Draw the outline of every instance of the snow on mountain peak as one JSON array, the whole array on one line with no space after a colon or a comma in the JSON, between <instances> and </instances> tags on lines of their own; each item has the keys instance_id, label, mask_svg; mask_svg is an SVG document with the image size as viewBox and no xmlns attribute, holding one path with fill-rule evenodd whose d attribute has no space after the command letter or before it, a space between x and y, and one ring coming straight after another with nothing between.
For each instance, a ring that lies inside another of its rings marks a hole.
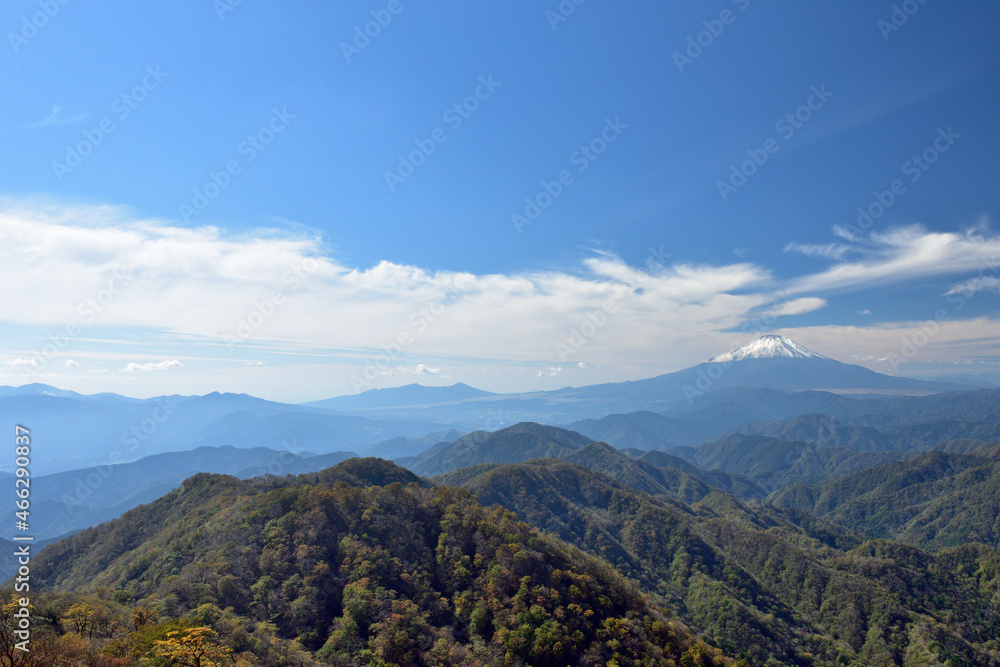
<instances>
[{"instance_id":1,"label":"snow on mountain peak","mask_svg":"<svg viewBox=\"0 0 1000 667\"><path fill-rule=\"evenodd\" d=\"M748 359L782 358L807 359L824 359L824 357L782 335L764 335L753 342L728 353L718 355L710 359L709 362L718 363L736 361Z\"/></svg>"}]
</instances>

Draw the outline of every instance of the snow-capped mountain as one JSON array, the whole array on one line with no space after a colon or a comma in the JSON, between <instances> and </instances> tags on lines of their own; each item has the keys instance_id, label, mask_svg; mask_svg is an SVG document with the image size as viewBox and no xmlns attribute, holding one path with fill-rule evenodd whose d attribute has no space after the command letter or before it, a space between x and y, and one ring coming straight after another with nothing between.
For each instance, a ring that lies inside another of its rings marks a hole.
<instances>
[{"instance_id":1,"label":"snow-capped mountain","mask_svg":"<svg viewBox=\"0 0 1000 667\"><path fill-rule=\"evenodd\" d=\"M785 358L798 359L829 359L781 335L764 335L756 340L731 352L718 355L710 359L710 363L721 363L751 359Z\"/></svg>"},{"instance_id":2,"label":"snow-capped mountain","mask_svg":"<svg viewBox=\"0 0 1000 667\"><path fill-rule=\"evenodd\" d=\"M459 396L446 402L428 400L430 388L415 392L413 387L362 394L355 399L335 399L315 405L332 406L368 416L397 419L433 415L436 420L474 429L526 421L570 422L577 419L644 410L659 412L688 409L704 401L728 400L737 394L758 391L799 392L812 390L864 397L918 395L963 389L958 385L885 375L861 366L841 362L818 353L784 336L765 335L731 352L720 354L693 367L640 380L565 388L552 391L512 394ZM349 400L368 400L384 396L393 400L359 407L357 403L347 408ZM434 388L434 391L450 391L454 388Z\"/></svg>"}]
</instances>

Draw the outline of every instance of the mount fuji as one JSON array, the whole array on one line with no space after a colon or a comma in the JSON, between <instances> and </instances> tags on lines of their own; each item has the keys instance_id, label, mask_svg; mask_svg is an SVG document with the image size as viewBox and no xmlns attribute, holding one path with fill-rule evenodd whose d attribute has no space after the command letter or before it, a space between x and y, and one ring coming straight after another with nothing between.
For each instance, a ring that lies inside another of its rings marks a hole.
<instances>
[{"instance_id":1,"label":"mount fuji","mask_svg":"<svg viewBox=\"0 0 1000 667\"><path fill-rule=\"evenodd\" d=\"M685 386L691 385L696 392L703 393L711 387L760 387L785 391L815 390L836 393L861 394L931 393L959 389L958 385L882 374L858 365L844 363L819 354L781 335L766 335L732 352L718 355L695 367L660 377L686 378Z\"/></svg>"},{"instance_id":2,"label":"mount fuji","mask_svg":"<svg viewBox=\"0 0 1000 667\"><path fill-rule=\"evenodd\" d=\"M958 385L885 375L858 365L844 363L819 354L786 337L778 335L765 335L748 344L733 351L715 356L707 361L689 368L638 381L596 385L550 392L579 399L603 397L632 400L643 409L669 409L720 389L745 388L761 388L786 392L821 391L839 394L885 396L916 395L963 389Z\"/></svg>"},{"instance_id":3,"label":"mount fuji","mask_svg":"<svg viewBox=\"0 0 1000 667\"><path fill-rule=\"evenodd\" d=\"M781 335L765 335L755 341L732 352L718 355L709 360L713 363L724 363L734 361L740 361L748 359L788 358L797 359L829 359Z\"/></svg>"},{"instance_id":4,"label":"mount fuji","mask_svg":"<svg viewBox=\"0 0 1000 667\"><path fill-rule=\"evenodd\" d=\"M565 388L553 391L469 396L429 407L425 396L414 402L412 386L367 393L353 397L349 408L344 398L312 404L324 406L337 403L339 409L372 417L397 418L433 415L438 420L475 428L494 427L521 421L566 422L588 417L638 411L670 412L687 410L704 397L711 402L730 399L735 393L764 390L791 393L814 391L860 397L880 397L922 395L967 389L961 385L885 375L860 366L841 362L818 353L784 336L765 335L744 346L689 368L641 380Z\"/></svg>"}]
</instances>

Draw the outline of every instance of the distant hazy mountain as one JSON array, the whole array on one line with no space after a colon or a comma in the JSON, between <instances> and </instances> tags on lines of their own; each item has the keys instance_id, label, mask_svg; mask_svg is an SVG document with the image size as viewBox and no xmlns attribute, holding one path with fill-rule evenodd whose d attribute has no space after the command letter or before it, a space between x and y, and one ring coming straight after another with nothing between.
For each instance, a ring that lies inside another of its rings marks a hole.
<instances>
[{"instance_id":1,"label":"distant hazy mountain","mask_svg":"<svg viewBox=\"0 0 1000 667\"><path fill-rule=\"evenodd\" d=\"M862 451L907 451L925 449L959 438L1000 440L1000 390L973 390L921 396L873 399L857 399L819 391L789 392L760 388L728 388L699 400L695 409L664 414L642 411L571 422L566 427L598 440L605 441L620 449L666 449L679 446L696 446L737 432L812 443L821 446L846 446Z\"/></svg>"},{"instance_id":2,"label":"distant hazy mountain","mask_svg":"<svg viewBox=\"0 0 1000 667\"><path fill-rule=\"evenodd\" d=\"M166 453L146 457L134 462L112 466L108 465L33 477L31 489L31 533L38 539L56 537L108 521L141 504L152 502L177 487L187 478L198 472L230 474L244 479L264 474L281 475L308 473L332 467L356 455L351 452L340 452L304 458L288 451L279 451L262 447L247 449L225 447L201 447L191 451ZM0 513L0 536L9 538L16 534L14 527L14 506Z\"/></svg>"},{"instance_id":3,"label":"distant hazy mountain","mask_svg":"<svg viewBox=\"0 0 1000 667\"><path fill-rule=\"evenodd\" d=\"M19 424L31 429L33 472L37 475L134 460L157 453L188 450L203 446L231 445L242 448L262 447L323 453L360 448L397 437L419 437L428 433L447 431L449 426L420 419L409 421L388 421L341 414L331 411L267 401L243 394L210 394L203 396L168 396L145 400L131 399L111 394L86 396L41 385L27 385L19 388L0 387L0 418L4 423ZM0 468L10 469L11 461L0 461Z\"/></svg>"},{"instance_id":4,"label":"distant hazy mountain","mask_svg":"<svg viewBox=\"0 0 1000 667\"><path fill-rule=\"evenodd\" d=\"M982 374L969 374L965 375L953 375L922 378L930 381L939 382L947 382L970 387L996 389L1000 384L1000 377L994 375Z\"/></svg>"},{"instance_id":5,"label":"distant hazy mountain","mask_svg":"<svg viewBox=\"0 0 1000 667\"><path fill-rule=\"evenodd\" d=\"M398 437L383 441L374 445L360 448L359 453L365 456L382 458L392 460L419 455L434 445L445 442L453 442L462 436L464 432L452 429L448 431L431 433L420 437Z\"/></svg>"},{"instance_id":6,"label":"distant hazy mountain","mask_svg":"<svg viewBox=\"0 0 1000 667\"><path fill-rule=\"evenodd\" d=\"M402 406L430 405L497 395L493 393L477 389L463 383L457 383L446 387L426 386L415 383L393 388L376 388L354 395L347 395L304 404L308 406L330 409L375 408Z\"/></svg>"},{"instance_id":7,"label":"distant hazy mountain","mask_svg":"<svg viewBox=\"0 0 1000 667\"><path fill-rule=\"evenodd\" d=\"M639 411L626 414L612 414L599 419L586 419L573 422L566 427L594 439L609 443L620 449L630 447L642 450L664 449L671 446L688 445L701 440L701 436L713 435L713 429L704 429L697 422L647 411Z\"/></svg>"},{"instance_id":8,"label":"distant hazy mountain","mask_svg":"<svg viewBox=\"0 0 1000 667\"><path fill-rule=\"evenodd\" d=\"M487 424L500 425L526 421L566 423L582 419L598 419L609 414L641 411L664 412L687 410L704 405L703 400L736 388L755 388L787 392L816 391L864 397L922 395L970 388L962 385L890 376L826 357L782 336L768 335L732 352L721 354L693 367L642 380L565 388L552 391L512 394L490 394L462 385L444 388L410 385L396 389L372 390L356 396L346 396L310 404L314 406L333 407L372 417L400 419L432 419L478 429ZM761 415L750 415L739 423L764 419Z\"/></svg>"}]
</instances>

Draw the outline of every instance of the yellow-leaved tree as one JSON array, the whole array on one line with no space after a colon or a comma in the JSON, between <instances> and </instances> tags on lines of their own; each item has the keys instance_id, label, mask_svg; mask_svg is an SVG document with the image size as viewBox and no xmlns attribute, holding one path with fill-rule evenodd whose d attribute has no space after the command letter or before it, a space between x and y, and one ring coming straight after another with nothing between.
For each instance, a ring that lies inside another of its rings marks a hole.
<instances>
[{"instance_id":1,"label":"yellow-leaved tree","mask_svg":"<svg viewBox=\"0 0 1000 667\"><path fill-rule=\"evenodd\" d=\"M154 653L156 657L166 658L170 661L170 665L185 667L219 667L232 663L232 650L216 643L217 633L208 627L195 627L179 631L172 631L167 634L167 639L155 641Z\"/></svg>"}]
</instances>

